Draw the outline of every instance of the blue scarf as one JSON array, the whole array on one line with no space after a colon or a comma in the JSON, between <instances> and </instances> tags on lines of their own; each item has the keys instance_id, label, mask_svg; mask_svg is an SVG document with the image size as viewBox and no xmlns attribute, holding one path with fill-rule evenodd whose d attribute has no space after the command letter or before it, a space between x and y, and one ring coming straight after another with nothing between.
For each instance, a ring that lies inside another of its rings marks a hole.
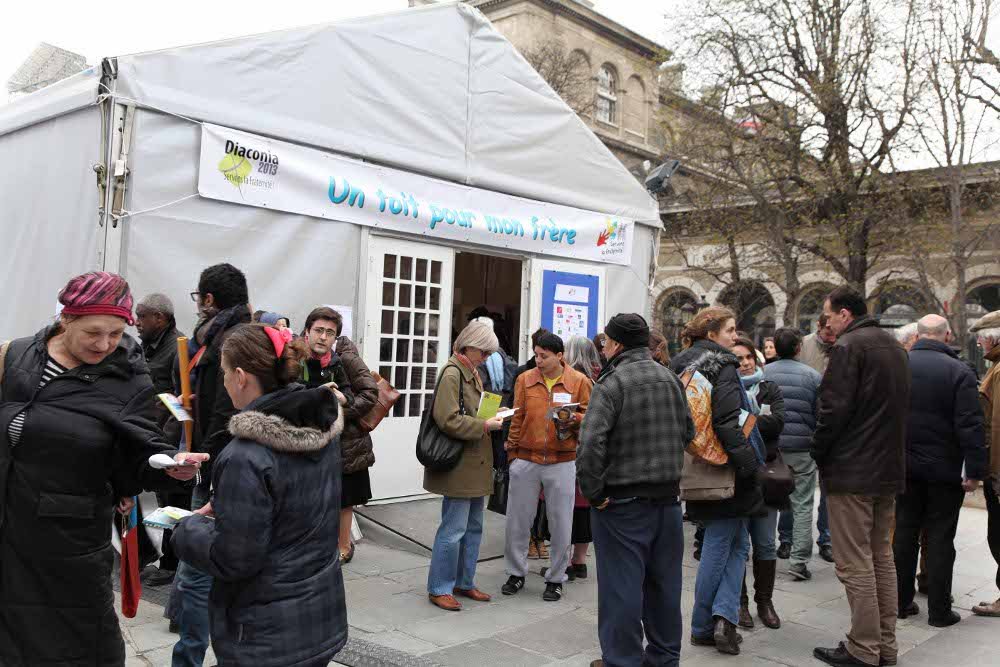
<instances>
[{"instance_id":1,"label":"blue scarf","mask_svg":"<svg viewBox=\"0 0 1000 667\"><path fill-rule=\"evenodd\" d=\"M485 362L487 369L492 390L497 393L502 393L504 386L504 362L503 357L499 351L490 355Z\"/></svg>"},{"instance_id":2,"label":"blue scarf","mask_svg":"<svg viewBox=\"0 0 1000 667\"><path fill-rule=\"evenodd\" d=\"M741 383L749 399L752 409L750 412L755 415L760 415L760 407L757 398L759 392L760 384L763 378L763 371L759 366L752 375L740 376Z\"/></svg>"}]
</instances>

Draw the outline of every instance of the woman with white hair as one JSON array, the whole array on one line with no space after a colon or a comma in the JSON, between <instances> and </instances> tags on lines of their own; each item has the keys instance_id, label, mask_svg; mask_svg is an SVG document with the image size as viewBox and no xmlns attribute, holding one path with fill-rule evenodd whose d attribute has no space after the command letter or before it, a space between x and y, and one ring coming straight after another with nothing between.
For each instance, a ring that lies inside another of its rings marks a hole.
<instances>
[{"instance_id":1,"label":"woman with white hair","mask_svg":"<svg viewBox=\"0 0 1000 667\"><path fill-rule=\"evenodd\" d=\"M432 416L441 431L466 445L456 466L446 471L425 470L424 489L443 496L441 522L435 538L428 578L428 593L430 602L447 611L460 611L462 607L455 595L482 602L490 601L490 596L476 588L474 581L483 528L484 498L492 492L493 460L490 432L501 429L503 422L499 416L486 420L474 416L484 389L476 368L500 347L491 325L473 320L456 338L451 357L439 373Z\"/></svg>"},{"instance_id":2,"label":"woman with white hair","mask_svg":"<svg viewBox=\"0 0 1000 667\"><path fill-rule=\"evenodd\" d=\"M984 414L984 425L986 437L986 444L990 452L989 468L990 476L983 484L988 513L988 527L987 540L994 559L998 566L995 585L1000 589L1000 501L997 496L1000 491L1000 311L994 311L982 317L969 330L976 334L978 343L983 350L985 357L992 365L980 385L979 391L980 401ZM1000 598L993 602L982 602L972 609L973 613L982 616L1000 617Z\"/></svg>"}]
</instances>

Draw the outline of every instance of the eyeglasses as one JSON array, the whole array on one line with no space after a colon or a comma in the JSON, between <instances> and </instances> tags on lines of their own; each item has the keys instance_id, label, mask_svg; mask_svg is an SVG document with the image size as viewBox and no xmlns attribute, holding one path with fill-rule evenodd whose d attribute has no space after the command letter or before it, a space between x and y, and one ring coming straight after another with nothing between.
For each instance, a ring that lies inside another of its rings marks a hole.
<instances>
[{"instance_id":1,"label":"eyeglasses","mask_svg":"<svg viewBox=\"0 0 1000 667\"><path fill-rule=\"evenodd\" d=\"M311 334L321 337L337 337L337 330L319 327L315 327L310 330Z\"/></svg>"},{"instance_id":2,"label":"eyeglasses","mask_svg":"<svg viewBox=\"0 0 1000 667\"><path fill-rule=\"evenodd\" d=\"M200 297L200 292L196 291L194 291L189 293L190 297L193 302L197 302L199 297Z\"/></svg>"}]
</instances>

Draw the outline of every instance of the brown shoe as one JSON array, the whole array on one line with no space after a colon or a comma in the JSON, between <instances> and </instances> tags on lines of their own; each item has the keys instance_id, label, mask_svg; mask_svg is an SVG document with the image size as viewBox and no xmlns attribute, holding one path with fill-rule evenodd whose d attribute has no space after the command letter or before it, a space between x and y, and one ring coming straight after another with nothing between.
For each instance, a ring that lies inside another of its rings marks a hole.
<instances>
[{"instance_id":1,"label":"brown shoe","mask_svg":"<svg viewBox=\"0 0 1000 667\"><path fill-rule=\"evenodd\" d=\"M462 607L461 603L455 599L455 597L451 595L430 595L429 593L428 597L431 603L440 608L447 611L460 611Z\"/></svg>"},{"instance_id":2,"label":"brown shoe","mask_svg":"<svg viewBox=\"0 0 1000 667\"><path fill-rule=\"evenodd\" d=\"M999 599L992 603L988 603L984 602L972 608L973 613L980 616L993 617L1000 617L1000 599Z\"/></svg>"},{"instance_id":3,"label":"brown shoe","mask_svg":"<svg viewBox=\"0 0 1000 667\"><path fill-rule=\"evenodd\" d=\"M549 549L543 540L538 540L538 555L539 559L548 559L550 556Z\"/></svg>"},{"instance_id":4,"label":"brown shoe","mask_svg":"<svg viewBox=\"0 0 1000 667\"><path fill-rule=\"evenodd\" d=\"M527 558L530 560L535 560L539 559L539 554L536 541L532 538L529 543Z\"/></svg>"},{"instance_id":5,"label":"brown shoe","mask_svg":"<svg viewBox=\"0 0 1000 667\"><path fill-rule=\"evenodd\" d=\"M491 596L483 592L476 588L466 589L454 588L453 591L455 595L463 596L478 602L488 602L491 600Z\"/></svg>"}]
</instances>

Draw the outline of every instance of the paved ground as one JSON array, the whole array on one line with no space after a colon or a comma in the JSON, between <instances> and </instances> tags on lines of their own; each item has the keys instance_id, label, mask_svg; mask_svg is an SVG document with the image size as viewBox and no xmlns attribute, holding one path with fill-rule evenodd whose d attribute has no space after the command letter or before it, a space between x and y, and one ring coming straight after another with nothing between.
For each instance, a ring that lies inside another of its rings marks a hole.
<instances>
[{"instance_id":1,"label":"paved ground","mask_svg":"<svg viewBox=\"0 0 1000 667\"><path fill-rule=\"evenodd\" d=\"M352 646L337 658L349 665L399 664L400 654L414 656L413 664L466 665L585 666L601 655L596 636L596 582L594 578L567 584L562 602L550 604L539 599L545 584L536 571L545 562L531 561L536 574L529 578L525 589L515 597L502 597L498 590L506 578L501 559L480 563L478 585L496 596L487 605L468 601L462 613L443 612L429 604L424 593L429 559L426 551L373 525L361 523L367 539L358 546L356 558L345 570ZM1000 629L1000 620L975 617L967 611L980 600L995 599L998 594L992 582L996 567L985 544L986 514L982 509L965 508L962 515L956 546L958 551L953 590L963 621L952 628L936 629L926 624L926 598L919 598L922 615L899 623L900 665L916 667L950 665L968 667L1000 664L996 639ZM780 574L774 601L784 626L776 631L760 628L747 632L741 657L720 656L714 649L684 645L681 663L691 667L741 664L762 667L776 665L822 665L810 656L814 645L835 646L849 625L849 610L842 587L829 564L814 557L812 581L800 583ZM159 666L169 664L170 648L176 636L168 634L160 606L145 601L137 618L123 621L130 645L130 665ZM686 632L692 606L696 564L685 549L683 606ZM685 525L686 541L690 545L694 527ZM392 659L373 657L381 646ZM779 570L787 569L787 561L779 561Z\"/></svg>"}]
</instances>

